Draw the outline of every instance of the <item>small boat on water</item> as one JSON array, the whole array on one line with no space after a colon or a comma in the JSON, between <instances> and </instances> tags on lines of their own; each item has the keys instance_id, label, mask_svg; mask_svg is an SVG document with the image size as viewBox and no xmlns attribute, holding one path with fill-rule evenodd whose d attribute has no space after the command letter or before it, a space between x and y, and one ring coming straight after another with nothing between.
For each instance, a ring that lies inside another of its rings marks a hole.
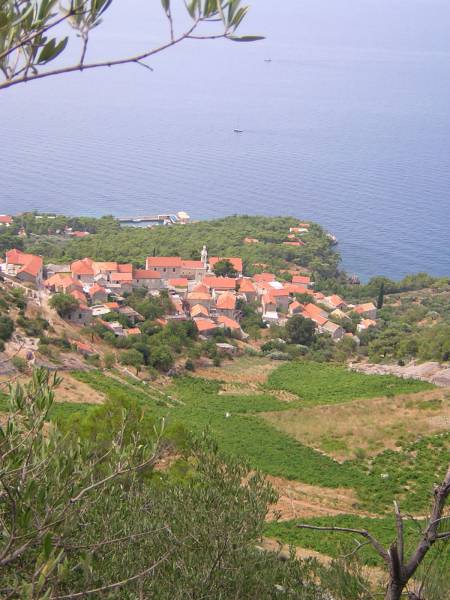
<instances>
[{"instance_id":1,"label":"small boat on water","mask_svg":"<svg viewBox=\"0 0 450 600\"><path fill-rule=\"evenodd\" d=\"M239 134L244 132L243 131L243 130L235 128L236 129L233 129L234 132Z\"/></svg>"},{"instance_id":2,"label":"small boat on water","mask_svg":"<svg viewBox=\"0 0 450 600\"><path fill-rule=\"evenodd\" d=\"M264 63L265 62L269 63L272 62L272 59L270 58L266 58L268 59L264 59Z\"/></svg>"}]
</instances>

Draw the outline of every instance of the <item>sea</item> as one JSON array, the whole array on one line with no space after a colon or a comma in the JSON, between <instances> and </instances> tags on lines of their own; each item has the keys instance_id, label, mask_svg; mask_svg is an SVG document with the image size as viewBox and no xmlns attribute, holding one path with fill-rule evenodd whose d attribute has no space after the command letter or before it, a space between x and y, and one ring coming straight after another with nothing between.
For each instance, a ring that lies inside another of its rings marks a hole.
<instances>
[{"instance_id":1,"label":"sea","mask_svg":"<svg viewBox=\"0 0 450 600\"><path fill-rule=\"evenodd\" d=\"M437 276L450 275L450 2L445 0L248 0L251 10L239 33L265 35L263 42L245 42L188 40L147 61L154 71L135 65L44 79L0 92L0 126L1 162L0 214L34 210L83 215L136 215L186 210L195 221L235 214L291 215L319 222L337 237L344 268L365 280L380 273L396 279L413 272L425 271ZM124 55L168 41L168 27L159 1L115 0L100 26L92 34L88 58L93 60ZM173 0L176 31L186 28L182 2ZM77 40L69 44L69 60L76 60Z\"/></svg>"}]
</instances>

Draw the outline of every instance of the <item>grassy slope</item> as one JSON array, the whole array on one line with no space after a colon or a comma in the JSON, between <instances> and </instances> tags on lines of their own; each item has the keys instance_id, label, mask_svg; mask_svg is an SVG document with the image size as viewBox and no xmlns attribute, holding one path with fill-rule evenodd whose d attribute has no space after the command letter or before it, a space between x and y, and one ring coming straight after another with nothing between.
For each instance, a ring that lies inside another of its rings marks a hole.
<instances>
[{"instance_id":1,"label":"grassy slope","mask_svg":"<svg viewBox=\"0 0 450 600\"><path fill-rule=\"evenodd\" d=\"M385 396L393 396L397 394L418 392L433 389L432 385L421 381L401 379L391 375L367 375L356 372L351 372L340 366L326 365L310 362L297 363L293 362L281 366L268 376L268 389L282 389L298 395L302 400L302 406L330 404L340 403L357 399Z\"/></svg>"},{"instance_id":2,"label":"grassy slope","mask_svg":"<svg viewBox=\"0 0 450 600\"><path fill-rule=\"evenodd\" d=\"M268 411L285 411L293 405L278 400L268 394L249 396L218 395L220 383L191 378L178 378L166 395L152 391L148 392L142 386L123 383L97 372L83 372L74 376L104 392L111 398L132 394L138 402L146 405L155 418L166 417L169 422L181 421L187 428L198 431L208 428L224 450L243 457L253 466L269 474L316 485L331 487L351 487L357 491L362 507L373 512L389 511L393 497L404 498L405 510L422 511L427 505L427 494L440 474L450 440L450 436L433 436L405 446L396 451L384 451L372 460L350 460L341 464L303 444L265 422L257 413ZM334 374L334 369L321 365L322 377L329 372ZM406 490L412 486L412 490L406 495Z\"/></svg>"}]
</instances>

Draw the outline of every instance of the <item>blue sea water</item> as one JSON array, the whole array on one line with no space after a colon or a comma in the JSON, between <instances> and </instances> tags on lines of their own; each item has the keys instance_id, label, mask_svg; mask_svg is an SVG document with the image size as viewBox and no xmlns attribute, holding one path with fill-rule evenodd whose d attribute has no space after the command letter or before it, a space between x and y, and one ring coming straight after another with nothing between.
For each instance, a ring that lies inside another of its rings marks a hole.
<instances>
[{"instance_id":1,"label":"blue sea water","mask_svg":"<svg viewBox=\"0 0 450 600\"><path fill-rule=\"evenodd\" d=\"M239 213L272 215L289 214L320 222L338 237L344 268L365 278L381 273L396 278L421 270L437 275L450 275L450 37L448 33L450 3L446 0L249 0L253 8L242 32L266 34L266 40L252 44L189 41L150 60L154 73L136 66L66 76L20 86L0 93L1 184L0 213L33 210L92 215L112 214L119 215L185 210L196 220ZM122 54L167 39L166 23L161 17L160 2L116 1L103 26L95 32L90 53L96 58ZM232 131L237 127L245 131L239 135Z\"/></svg>"}]
</instances>

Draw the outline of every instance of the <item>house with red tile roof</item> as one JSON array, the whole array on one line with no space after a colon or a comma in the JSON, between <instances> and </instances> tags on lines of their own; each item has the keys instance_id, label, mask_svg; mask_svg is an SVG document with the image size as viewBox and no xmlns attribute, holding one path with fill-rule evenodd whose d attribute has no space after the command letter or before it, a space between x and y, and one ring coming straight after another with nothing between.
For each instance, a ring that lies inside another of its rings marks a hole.
<instances>
[{"instance_id":1,"label":"house with red tile roof","mask_svg":"<svg viewBox=\"0 0 450 600\"><path fill-rule=\"evenodd\" d=\"M347 305L345 301L338 295L334 294L323 299L323 303L330 308L334 310L334 309L338 308L342 309L346 307Z\"/></svg>"},{"instance_id":2,"label":"house with red tile roof","mask_svg":"<svg viewBox=\"0 0 450 600\"><path fill-rule=\"evenodd\" d=\"M294 275L292 278L292 283L297 284L302 284L306 286L310 286L311 284L311 278L310 276L298 275Z\"/></svg>"},{"instance_id":3,"label":"house with red tile roof","mask_svg":"<svg viewBox=\"0 0 450 600\"><path fill-rule=\"evenodd\" d=\"M189 283L186 277L178 277L174 279L169 279L165 282L169 290L174 290L183 297L187 296L187 292Z\"/></svg>"},{"instance_id":4,"label":"house with red tile roof","mask_svg":"<svg viewBox=\"0 0 450 600\"><path fill-rule=\"evenodd\" d=\"M200 260L184 260L183 258L181 268L181 276L194 281L201 281L206 274L207 269L204 263Z\"/></svg>"},{"instance_id":5,"label":"house with red tile roof","mask_svg":"<svg viewBox=\"0 0 450 600\"><path fill-rule=\"evenodd\" d=\"M375 320L377 317L377 309L375 305L371 302L357 305L352 310L364 318Z\"/></svg>"},{"instance_id":6,"label":"house with red tile roof","mask_svg":"<svg viewBox=\"0 0 450 600\"><path fill-rule=\"evenodd\" d=\"M327 322L328 318L328 313L322 309L311 303L305 305L302 314L306 318L308 318L315 322L317 326L322 326Z\"/></svg>"},{"instance_id":7,"label":"house with red tile roof","mask_svg":"<svg viewBox=\"0 0 450 600\"><path fill-rule=\"evenodd\" d=\"M108 298L108 294L107 290L103 287L96 283L89 288L88 293L92 303L94 304L106 302Z\"/></svg>"},{"instance_id":8,"label":"house with red tile roof","mask_svg":"<svg viewBox=\"0 0 450 600\"><path fill-rule=\"evenodd\" d=\"M210 315L208 308L200 304L195 304L190 310L191 319L192 318L199 317L203 317L208 318Z\"/></svg>"},{"instance_id":9,"label":"house with red tile roof","mask_svg":"<svg viewBox=\"0 0 450 600\"><path fill-rule=\"evenodd\" d=\"M90 345L84 342L79 341L75 341L74 344L76 348L78 353L85 357L92 356L96 355L97 353Z\"/></svg>"},{"instance_id":10,"label":"house with red tile roof","mask_svg":"<svg viewBox=\"0 0 450 600\"><path fill-rule=\"evenodd\" d=\"M0 227L9 227L13 222L13 218L9 215L2 214L1 216L0 214Z\"/></svg>"},{"instance_id":11,"label":"house with red tile roof","mask_svg":"<svg viewBox=\"0 0 450 600\"><path fill-rule=\"evenodd\" d=\"M205 276L202 281L203 285L207 286L214 294L218 294L222 293L226 291L232 291L236 290L237 280L233 278L223 277Z\"/></svg>"},{"instance_id":12,"label":"house with red tile roof","mask_svg":"<svg viewBox=\"0 0 450 600\"><path fill-rule=\"evenodd\" d=\"M238 280L237 285L238 291L240 296L244 295L246 302L255 302L257 298L257 290L255 286L250 278L243 278Z\"/></svg>"},{"instance_id":13,"label":"house with red tile roof","mask_svg":"<svg viewBox=\"0 0 450 600\"><path fill-rule=\"evenodd\" d=\"M202 318L195 318L194 321L197 327L199 334L203 336L209 336L223 327L224 326L219 324L210 319Z\"/></svg>"},{"instance_id":14,"label":"house with red tile roof","mask_svg":"<svg viewBox=\"0 0 450 600\"><path fill-rule=\"evenodd\" d=\"M70 276L59 274L55 274L43 282L44 286L50 291L54 293L70 293L76 289L82 293L82 283Z\"/></svg>"},{"instance_id":15,"label":"house with red tile roof","mask_svg":"<svg viewBox=\"0 0 450 600\"><path fill-rule=\"evenodd\" d=\"M242 330L240 324L235 320L227 316L221 314L217 320L220 325L223 325L224 328L230 330L232 336L241 339L248 337Z\"/></svg>"},{"instance_id":16,"label":"house with red tile roof","mask_svg":"<svg viewBox=\"0 0 450 600\"><path fill-rule=\"evenodd\" d=\"M209 289L206 285L202 284L197 284L187 295L187 300L192 307L196 304L200 304L205 307L209 310L212 304L212 296Z\"/></svg>"},{"instance_id":17,"label":"house with red tile roof","mask_svg":"<svg viewBox=\"0 0 450 600\"><path fill-rule=\"evenodd\" d=\"M28 254L16 249L6 252L6 258L3 270L9 275L14 276L22 282L28 282L37 285L42 281L43 273L43 261L42 257L31 254Z\"/></svg>"},{"instance_id":18,"label":"house with red tile roof","mask_svg":"<svg viewBox=\"0 0 450 600\"><path fill-rule=\"evenodd\" d=\"M255 274L253 277L253 281L259 283L275 281L276 279L275 275L273 273L263 272L264 273Z\"/></svg>"},{"instance_id":19,"label":"house with red tile roof","mask_svg":"<svg viewBox=\"0 0 450 600\"><path fill-rule=\"evenodd\" d=\"M151 290L157 290L161 289L163 285L161 275L158 270L150 269L152 270L144 269L134 269L133 274L132 283L133 287L142 287Z\"/></svg>"},{"instance_id":20,"label":"house with red tile roof","mask_svg":"<svg viewBox=\"0 0 450 600\"><path fill-rule=\"evenodd\" d=\"M288 283L284 284L284 289L288 290L289 293L292 297L296 294L306 294L312 296L313 296L313 292L309 288L302 284Z\"/></svg>"},{"instance_id":21,"label":"house with red tile roof","mask_svg":"<svg viewBox=\"0 0 450 600\"><path fill-rule=\"evenodd\" d=\"M71 263L70 268L73 278L78 280L85 284L94 284L94 277L95 273L93 267L93 261L88 258L83 258L85 259L78 260Z\"/></svg>"},{"instance_id":22,"label":"house with red tile roof","mask_svg":"<svg viewBox=\"0 0 450 600\"><path fill-rule=\"evenodd\" d=\"M371 327L375 327L377 324L376 320L371 319L367 318L365 318L361 320L361 321L357 326L357 331L360 332L364 331L370 328Z\"/></svg>"},{"instance_id":23,"label":"house with red tile roof","mask_svg":"<svg viewBox=\"0 0 450 600\"><path fill-rule=\"evenodd\" d=\"M276 312L277 306L275 301L272 296L268 293L267 293L262 296L261 301L263 314Z\"/></svg>"},{"instance_id":24,"label":"house with red tile roof","mask_svg":"<svg viewBox=\"0 0 450 600\"><path fill-rule=\"evenodd\" d=\"M106 285L110 288L119 293L128 292L132 292L132 286L133 276L132 272L123 272L116 271L110 272L107 276L110 281Z\"/></svg>"},{"instance_id":25,"label":"house with red tile roof","mask_svg":"<svg viewBox=\"0 0 450 600\"><path fill-rule=\"evenodd\" d=\"M132 327L134 328L129 328L124 330L124 335L127 336L132 336L141 335L141 330L137 327Z\"/></svg>"},{"instance_id":26,"label":"house with red tile roof","mask_svg":"<svg viewBox=\"0 0 450 600\"><path fill-rule=\"evenodd\" d=\"M298 240L296 241L284 241L283 243L284 245L288 245L296 247L300 247L305 245L305 242L301 241L302 240Z\"/></svg>"},{"instance_id":27,"label":"house with red tile roof","mask_svg":"<svg viewBox=\"0 0 450 600\"><path fill-rule=\"evenodd\" d=\"M345 331L341 326L336 324L331 321L325 321L327 322L320 326L320 331L323 333L328 333L334 341L340 341L344 337Z\"/></svg>"},{"instance_id":28,"label":"house with red tile roof","mask_svg":"<svg viewBox=\"0 0 450 600\"><path fill-rule=\"evenodd\" d=\"M181 276L182 266L182 261L181 257L169 257L147 257L146 262L146 270L155 270L159 272L163 280L174 278L178 278Z\"/></svg>"},{"instance_id":29,"label":"house with red tile roof","mask_svg":"<svg viewBox=\"0 0 450 600\"><path fill-rule=\"evenodd\" d=\"M76 299L79 303L87 306L87 300L85 294L80 290L82 289L75 289L68 293Z\"/></svg>"},{"instance_id":30,"label":"house with red tile roof","mask_svg":"<svg viewBox=\"0 0 450 600\"><path fill-rule=\"evenodd\" d=\"M215 256L209 258L208 261L210 270L213 271L215 266L217 262L224 261L229 261L237 273L237 277L241 277L243 273L243 265L242 258L238 257L219 257Z\"/></svg>"},{"instance_id":31,"label":"house with red tile roof","mask_svg":"<svg viewBox=\"0 0 450 600\"><path fill-rule=\"evenodd\" d=\"M276 304L276 308L278 311L282 311L286 312L289 306L290 300L290 294L289 290L285 289L284 287L280 288L275 288L271 287L273 288L267 290L267 292Z\"/></svg>"},{"instance_id":32,"label":"house with red tile roof","mask_svg":"<svg viewBox=\"0 0 450 600\"><path fill-rule=\"evenodd\" d=\"M216 302L216 309L218 314L226 316L233 319L236 313L236 295L232 292L227 291L219 295Z\"/></svg>"},{"instance_id":33,"label":"house with red tile roof","mask_svg":"<svg viewBox=\"0 0 450 600\"><path fill-rule=\"evenodd\" d=\"M290 315L295 315L300 314L303 312L304 306L296 300L290 304L288 309Z\"/></svg>"}]
</instances>

